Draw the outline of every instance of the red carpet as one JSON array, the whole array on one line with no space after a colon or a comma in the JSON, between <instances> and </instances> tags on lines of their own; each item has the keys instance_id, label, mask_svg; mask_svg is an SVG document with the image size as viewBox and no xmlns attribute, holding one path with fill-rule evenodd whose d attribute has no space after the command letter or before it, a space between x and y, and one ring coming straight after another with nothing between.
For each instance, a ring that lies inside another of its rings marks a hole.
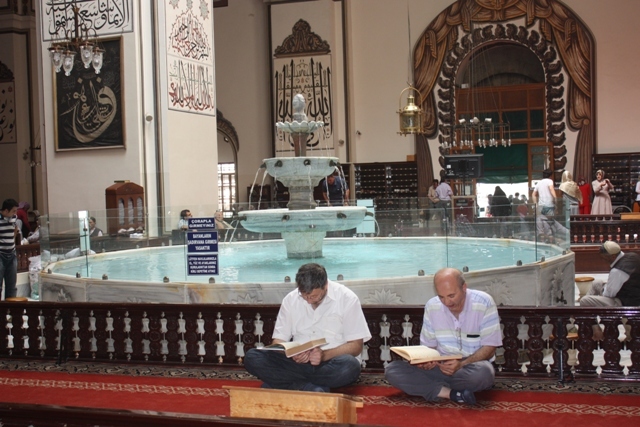
<instances>
[{"instance_id":1,"label":"red carpet","mask_svg":"<svg viewBox=\"0 0 640 427\"><path fill-rule=\"evenodd\" d=\"M533 392L529 391L515 392L496 390L478 393L478 406L468 407L448 402L430 403L418 398L410 398L392 387L365 385L359 385L338 390L343 393L361 396L364 400L364 408L358 410L358 424L399 426L418 426L435 423L449 423L454 419L457 426L494 426L498 422L507 426L566 426L574 422L581 427L621 424L632 425L640 422L640 398L636 396L575 393ZM4 402L51 404L55 405L123 409L133 409L229 416L228 392L221 386L226 385L259 386L260 382L249 380L237 381L231 380L60 373L0 370L0 394Z\"/></svg>"}]
</instances>

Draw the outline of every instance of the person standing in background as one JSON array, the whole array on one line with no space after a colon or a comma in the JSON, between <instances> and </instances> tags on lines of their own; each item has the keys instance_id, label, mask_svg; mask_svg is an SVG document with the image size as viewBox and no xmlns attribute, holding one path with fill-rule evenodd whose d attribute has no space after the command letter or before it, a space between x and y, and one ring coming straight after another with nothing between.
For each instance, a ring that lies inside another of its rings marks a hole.
<instances>
[{"instance_id":1,"label":"person standing in background","mask_svg":"<svg viewBox=\"0 0 640 427\"><path fill-rule=\"evenodd\" d=\"M18 204L14 199L5 199L0 212L0 292L2 283L4 280L5 294L5 299L15 297L17 293L16 282L17 284L17 259L15 241L18 231L16 227Z\"/></svg>"},{"instance_id":2,"label":"person standing in background","mask_svg":"<svg viewBox=\"0 0 640 427\"><path fill-rule=\"evenodd\" d=\"M439 200L437 204L437 208L443 209L445 214L449 221L451 221L451 198L453 195L452 189L445 179L442 180L436 189L436 193Z\"/></svg>"},{"instance_id":3,"label":"person standing in background","mask_svg":"<svg viewBox=\"0 0 640 427\"><path fill-rule=\"evenodd\" d=\"M439 182L437 179L434 179L431 186L429 187L428 194L428 205L430 213L432 213L431 217L432 221L436 219L436 216L433 210L437 207L437 205L440 200L437 195L436 190L438 186Z\"/></svg>"},{"instance_id":4,"label":"person standing in background","mask_svg":"<svg viewBox=\"0 0 640 427\"><path fill-rule=\"evenodd\" d=\"M30 223L28 217L28 212L30 209L30 203L23 201L19 203L17 212L16 213L17 219L21 220L21 225L20 232L25 239L32 231Z\"/></svg>"},{"instance_id":5,"label":"person standing in background","mask_svg":"<svg viewBox=\"0 0 640 427\"><path fill-rule=\"evenodd\" d=\"M552 216L555 212L555 201L556 195L553 181L550 177L554 173L550 170L543 170L543 179L537 183L532 194L533 201L540 206L540 213L545 216Z\"/></svg>"},{"instance_id":6,"label":"person standing in background","mask_svg":"<svg viewBox=\"0 0 640 427\"><path fill-rule=\"evenodd\" d=\"M605 178L605 172L599 169L596 173L596 180L592 181L592 186L594 194L595 195L591 211L591 215L609 215L613 214L611 199L609 194L614 188L614 187L609 180Z\"/></svg>"},{"instance_id":7,"label":"person standing in background","mask_svg":"<svg viewBox=\"0 0 640 427\"><path fill-rule=\"evenodd\" d=\"M582 200L579 205L579 215L589 215L591 212L591 196L592 192L591 185L586 182L585 178L581 176L579 179L578 184L580 191L582 195Z\"/></svg>"}]
</instances>

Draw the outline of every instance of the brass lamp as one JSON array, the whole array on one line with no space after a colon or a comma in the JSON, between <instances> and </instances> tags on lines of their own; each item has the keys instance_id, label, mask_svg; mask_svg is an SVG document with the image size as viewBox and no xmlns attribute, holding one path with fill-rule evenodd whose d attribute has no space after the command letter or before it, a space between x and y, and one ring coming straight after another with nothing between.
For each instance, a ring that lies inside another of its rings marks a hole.
<instances>
[{"instance_id":1,"label":"brass lamp","mask_svg":"<svg viewBox=\"0 0 640 427\"><path fill-rule=\"evenodd\" d=\"M401 107L397 112L399 115L399 121L400 129L398 133L404 136L408 134L420 134L424 133L423 126L424 112L415 102L415 98L414 94L409 94L407 97L407 105L403 108ZM404 92L409 90L417 92L419 101L423 98L420 93L414 86L409 86L400 93L399 106L401 105L402 96Z\"/></svg>"}]
</instances>

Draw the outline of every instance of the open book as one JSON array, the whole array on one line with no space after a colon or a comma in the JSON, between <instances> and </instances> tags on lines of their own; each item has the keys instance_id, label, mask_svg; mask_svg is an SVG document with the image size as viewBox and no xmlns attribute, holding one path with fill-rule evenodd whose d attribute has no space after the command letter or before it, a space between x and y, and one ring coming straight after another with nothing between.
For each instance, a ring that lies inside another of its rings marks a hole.
<instances>
[{"instance_id":1,"label":"open book","mask_svg":"<svg viewBox=\"0 0 640 427\"><path fill-rule=\"evenodd\" d=\"M288 342L283 342L266 346L261 348L261 350L269 350L284 351L285 355L290 358L291 357L308 350L325 345L327 342L325 338L321 338L302 343L294 341Z\"/></svg>"},{"instance_id":2,"label":"open book","mask_svg":"<svg viewBox=\"0 0 640 427\"><path fill-rule=\"evenodd\" d=\"M461 359L463 355L440 355L437 350L421 345L414 346L408 346L392 347L389 349L410 362L410 364L418 364L435 361L439 361L457 359Z\"/></svg>"}]
</instances>

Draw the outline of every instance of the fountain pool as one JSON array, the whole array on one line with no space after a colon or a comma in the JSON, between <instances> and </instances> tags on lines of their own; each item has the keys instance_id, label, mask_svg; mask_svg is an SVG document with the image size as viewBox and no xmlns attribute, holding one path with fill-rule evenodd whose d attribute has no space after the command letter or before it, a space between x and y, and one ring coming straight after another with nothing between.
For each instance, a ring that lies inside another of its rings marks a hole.
<instances>
[{"instance_id":1,"label":"fountain pool","mask_svg":"<svg viewBox=\"0 0 640 427\"><path fill-rule=\"evenodd\" d=\"M277 304L295 285L284 280L287 275L293 280L299 265L313 261L325 265L331 280L343 275L341 282L353 289L364 304L423 304L433 295L432 276L442 266L468 267L467 280L470 287L489 292L500 305L563 305L559 300L574 301L574 253L563 254L561 248L551 245L504 239L487 239L424 237L419 238L359 238L325 239L323 257L316 259L291 259L283 252L282 241L239 242L220 244L219 259L220 276L215 277L215 283L209 283L209 277L186 276L184 262L186 254L184 246L176 246L107 253L61 261L50 265L51 273L41 274L41 299L49 301L160 302L185 303L254 303ZM536 263L536 250L539 258L544 255L545 261ZM167 276L171 282L162 282ZM105 273L109 280L101 279ZM522 266L515 265L522 260Z\"/></svg>"}]
</instances>

